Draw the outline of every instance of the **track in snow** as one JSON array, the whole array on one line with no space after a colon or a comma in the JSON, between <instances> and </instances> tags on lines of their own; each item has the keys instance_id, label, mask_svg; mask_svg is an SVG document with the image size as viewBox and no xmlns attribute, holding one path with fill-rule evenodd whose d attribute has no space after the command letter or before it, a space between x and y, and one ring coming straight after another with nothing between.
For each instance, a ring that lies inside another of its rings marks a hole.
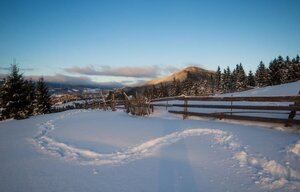
<instances>
[{"instance_id":1,"label":"track in snow","mask_svg":"<svg viewBox=\"0 0 300 192\"><path fill-rule=\"evenodd\" d=\"M125 150L107 154L99 153L86 149L77 148L55 140L56 139L50 137L49 133L55 129L55 122L82 111L76 111L74 112L70 112L56 119L48 121L40 125L41 131L33 138L33 142L41 148L45 152L57 156L66 160L72 160L82 165L92 165L103 166L120 165L148 157L156 155L158 150L165 146L170 145L185 138L195 136L204 136L209 135L213 136L214 143L224 146L232 154L232 158L238 161L241 167L249 167L254 169L255 174L253 177L256 183L268 189L276 189L286 187L289 189L294 190L300 187L300 173L286 165L286 166L280 164L274 160L269 160L265 157L259 157L249 154L246 149L239 144L233 135L222 130L217 129L203 128L187 129L173 133L147 141L143 143ZM287 152L295 152L299 143L289 148ZM297 154L294 156L298 157Z\"/></svg>"}]
</instances>

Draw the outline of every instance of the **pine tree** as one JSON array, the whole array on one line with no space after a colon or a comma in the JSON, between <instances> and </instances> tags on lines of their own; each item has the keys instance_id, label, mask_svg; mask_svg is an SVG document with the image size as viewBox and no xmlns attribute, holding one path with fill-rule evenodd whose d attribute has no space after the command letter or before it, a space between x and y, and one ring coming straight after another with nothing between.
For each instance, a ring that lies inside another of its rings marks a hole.
<instances>
[{"instance_id":1,"label":"pine tree","mask_svg":"<svg viewBox=\"0 0 300 192\"><path fill-rule=\"evenodd\" d=\"M36 91L34 105L34 114L42 114L49 113L51 109L50 97L48 92L48 88L45 83L43 77L41 77L38 81L36 85Z\"/></svg>"},{"instance_id":2,"label":"pine tree","mask_svg":"<svg viewBox=\"0 0 300 192\"><path fill-rule=\"evenodd\" d=\"M159 96L160 97L168 97L168 91L165 84L161 83L160 82Z\"/></svg>"},{"instance_id":3,"label":"pine tree","mask_svg":"<svg viewBox=\"0 0 300 192\"><path fill-rule=\"evenodd\" d=\"M174 76L173 83L175 87L175 96L179 96L180 95L182 90L180 89L182 89L181 82L180 81L175 79L175 78Z\"/></svg>"},{"instance_id":4,"label":"pine tree","mask_svg":"<svg viewBox=\"0 0 300 192\"><path fill-rule=\"evenodd\" d=\"M293 81L300 80L300 59L298 54L292 63L291 72L292 70L294 74L293 78Z\"/></svg>"},{"instance_id":5,"label":"pine tree","mask_svg":"<svg viewBox=\"0 0 300 192\"><path fill-rule=\"evenodd\" d=\"M251 70L250 69L247 79L247 85L250 87L255 87L256 86L255 83L255 79L253 74Z\"/></svg>"},{"instance_id":6,"label":"pine tree","mask_svg":"<svg viewBox=\"0 0 300 192\"><path fill-rule=\"evenodd\" d=\"M289 82L293 82L299 80L300 80L300 66L299 57L297 54L297 57L292 59L291 61L289 58L290 57L287 57L285 62L286 64L286 71L285 76L286 74L285 81L286 79L285 83ZM296 61L298 60L298 62ZM297 58L298 56L298 59Z\"/></svg>"},{"instance_id":7,"label":"pine tree","mask_svg":"<svg viewBox=\"0 0 300 192\"><path fill-rule=\"evenodd\" d=\"M269 85L268 81L269 77L269 73L265 66L263 62L261 61L256 71L255 76L255 81L257 86L259 87L263 87Z\"/></svg>"},{"instance_id":8,"label":"pine tree","mask_svg":"<svg viewBox=\"0 0 300 192\"><path fill-rule=\"evenodd\" d=\"M26 105L25 112L26 116L30 116L33 115L34 107L35 91L35 86L31 79L30 81L29 79L29 81L25 80L24 83L24 88L26 95L26 101L25 99Z\"/></svg>"},{"instance_id":9,"label":"pine tree","mask_svg":"<svg viewBox=\"0 0 300 192\"><path fill-rule=\"evenodd\" d=\"M230 77L231 85L231 92L235 92L237 89L237 79L238 71L239 69L237 64L236 67L232 72Z\"/></svg>"},{"instance_id":10,"label":"pine tree","mask_svg":"<svg viewBox=\"0 0 300 192\"><path fill-rule=\"evenodd\" d=\"M221 84L221 70L219 66L218 66L215 76L215 91L217 91L217 92L221 90L222 89Z\"/></svg>"},{"instance_id":11,"label":"pine tree","mask_svg":"<svg viewBox=\"0 0 300 192\"><path fill-rule=\"evenodd\" d=\"M25 109L26 107L26 93L24 89L24 84L23 75L19 73L19 69L16 64L12 64L14 65L11 65L11 72L7 77L4 82L1 89L1 118L4 119L12 118L17 119L21 119L26 117Z\"/></svg>"},{"instance_id":12,"label":"pine tree","mask_svg":"<svg viewBox=\"0 0 300 192\"><path fill-rule=\"evenodd\" d=\"M153 85L152 90L152 98L157 98L158 96L158 91L155 85Z\"/></svg>"},{"instance_id":13,"label":"pine tree","mask_svg":"<svg viewBox=\"0 0 300 192\"><path fill-rule=\"evenodd\" d=\"M151 96L150 92L148 88L145 88L144 94L144 98L145 96L146 98L151 100Z\"/></svg>"},{"instance_id":14,"label":"pine tree","mask_svg":"<svg viewBox=\"0 0 300 192\"><path fill-rule=\"evenodd\" d=\"M276 58L271 62L270 62L269 66L269 70L270 80L273 86L274 85L278 85L282 83L282 70L281 70L283 59L280 55L277 60Z\"/></svg>"},{"instance_id":15,"label":"pine tree","mask_svg":"<svg viewBox=\"0 0 300 192\"><path fill-rule=\"evenodd\" d=\"M245 90L246 86L247 86L247 80L246 82L247 78L245 72L241 63L238 66L237 64L236 75L236 90L240 91Z\"/></svg>"},{"instance_id":16,"label":"pine tree","mask_svg":"<svg viewBox=\"0 0 300 192\"><path fill-rule=\"evenodd\" d=\"M287 56L285 61L281 56L281 59L279 61L280 72L281 78L280 82L281 84L286 83L290 81L289 79L291 79L289 71L290 60L288 56Z\"/></svg>"},{"instance_id":17,"label":"pine tree","mask_svg":"<svg viewBox=\"0 0 300 192\"><path fill-rule=\"evenodd\" d=\"M212 96L215 92L215 79L211 74L209 80L210 94L212 94Z\"/></svg>"},{"instance_id":18,"label":"pine tree","mask_svg":"<svg viewBox=\"0 0 300 192\"><path fill-rule=\"evenodd\" d=\"M229 67L226 68L228 69L224 69L224 73L223 71L221 78L221 83L222 91L223 93L227 93L231 91L232 87L231 76L231 72Z\"/></svg>"}]
</instances>

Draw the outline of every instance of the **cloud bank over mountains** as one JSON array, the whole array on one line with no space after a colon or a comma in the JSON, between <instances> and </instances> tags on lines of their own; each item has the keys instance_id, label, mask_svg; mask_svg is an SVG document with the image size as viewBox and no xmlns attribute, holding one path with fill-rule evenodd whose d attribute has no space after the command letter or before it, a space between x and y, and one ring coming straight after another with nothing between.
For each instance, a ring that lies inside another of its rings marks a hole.
<instances>
[{"instance_id":1,"label":"cloud bank over mountains","mask_svg":"<svg viewBox=\"0 0 300 192\"><path fill-rule=\"evenodd\" d=\"M133 86L144 83L148 80L157 78L171 73L180 70L176 67L168 65L161 66L157 65L132 67L134 66L118 67L102 66L88 65L85 66L77 66L66 68L62 68L63 72L52 75L43 75L45 81L52 83L58 83L74 85L91 85L95 86L116 87L122 87L128 85L133 85ZM23 75L27 79L37 80L42 76L34 75L30 75L30 71L35 70L31 68L20 68L21 71L28 71ZM2 79L6 77L7 73L10 69L10 67L1 67L0 70L6 71L4 73L0 73L0 78ZM95 77L102 80L95 80Z\"/></svg>"},{"instance_id":2,"label":"cloud bank over mountains","mask_svg":"<svg viewBox=\"0 0 300 192\"><path fill-rule=\"evenodd\" d=\"M177 70L179 70L175 67L169 66L165 67L161 67L157 65L148 66L140 67L117 67L113 68L109 66L104 66L96 67L93 65L89 65L84 67L79 67L77 66L68 68L64 68L64 71L75 74L87 75L98 76L106 76L123 77L144 78L156 78L165 73L172 73Z\"/></svg>"}]
</instances>

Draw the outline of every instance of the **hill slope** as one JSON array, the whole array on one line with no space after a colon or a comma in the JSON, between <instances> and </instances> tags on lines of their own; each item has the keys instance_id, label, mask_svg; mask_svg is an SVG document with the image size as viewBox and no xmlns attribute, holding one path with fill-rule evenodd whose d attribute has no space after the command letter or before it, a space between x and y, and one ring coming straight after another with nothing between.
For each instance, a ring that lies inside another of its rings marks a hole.
<instances>
[{"instance_id":1,"label":"hill slope","mask_svg":"<svg viewBox=\"0 0 300 192\"><path fill-rule=\"evenodd\" d=\"M175 79L181 81L181 82L187 79L188 78L190 78L194 80L204 80L208 79L212 74L212 76L216 73L213 71L211 71L197 67L189 67L184 69L169 76L157 79L151 80L145 83L145 86L161 84L159 83L165 83L167 84L171 82Z\"/></svg>"}]
</instances>

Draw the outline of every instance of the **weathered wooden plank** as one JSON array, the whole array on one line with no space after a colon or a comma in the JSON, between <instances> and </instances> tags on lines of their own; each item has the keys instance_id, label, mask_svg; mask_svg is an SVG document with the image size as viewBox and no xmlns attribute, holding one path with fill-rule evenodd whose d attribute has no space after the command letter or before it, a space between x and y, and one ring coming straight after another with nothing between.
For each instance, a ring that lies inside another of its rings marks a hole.
<instances>
[{"instance_id":1,"label":"weathered wooden plank","mask_svg":"<svg viewBox=\"0 0 300 192\"><path fill-rule=\"evenodd\" d=\"M150 101L152 102L162 101L179 100L183 100L187 99L189 101L239 101L266 102L300 102L300 96L296 95L298 96L269 96L249 97L222 97L202 96L185 96L169 97L154 99Z\"/></svg>"},{"instance_id":2,"label":"weathered wooden plank","mask_svg":"<svg viewBox=\"0 0 300 192\"><path fill-rule=\"evenodd\" d=\"M229 109L242 109L259 110L278 110L289 111L293 110L300 111L300 106L265 106L261 106L237 105L202 105L194 104L190 104L186 106L190 108L212 108ZM171 106L176 107L184 107L184 105L182 104L174 104Z\"/></svg>"},{"instance_id":3,"label":"weathered wooden plank","mask_svg":"<svg viewBox=\"0 0 300 192\"><path fill-rule=\"evenodd\" d=\"M284 124L289 120L285 119L275 118L261 117L245 116L235 115L231 115L216 113L207 113L189 112L185 113L184 111L169 111L170 113L181 114L183 115L186 114L190 116L209 117L217 118L222 119L229 119L238 120L257 121L263 122L278 123L282 123ZM300 125L300 120L296 120L294 119L291 123L293 124Z\"/></svg>"},{"instance_id":4,"label":"weathered wooden plank","mask_svg":"<svg viewBox=\"0 0 300 192\"><path fill-rule=\"evenodd\" d=\"M173 96L175 97L171 97L157 98L150 101L152 102L164 101L179 100L183 100L184 96Z\"/></svg>"}]
</instances>

